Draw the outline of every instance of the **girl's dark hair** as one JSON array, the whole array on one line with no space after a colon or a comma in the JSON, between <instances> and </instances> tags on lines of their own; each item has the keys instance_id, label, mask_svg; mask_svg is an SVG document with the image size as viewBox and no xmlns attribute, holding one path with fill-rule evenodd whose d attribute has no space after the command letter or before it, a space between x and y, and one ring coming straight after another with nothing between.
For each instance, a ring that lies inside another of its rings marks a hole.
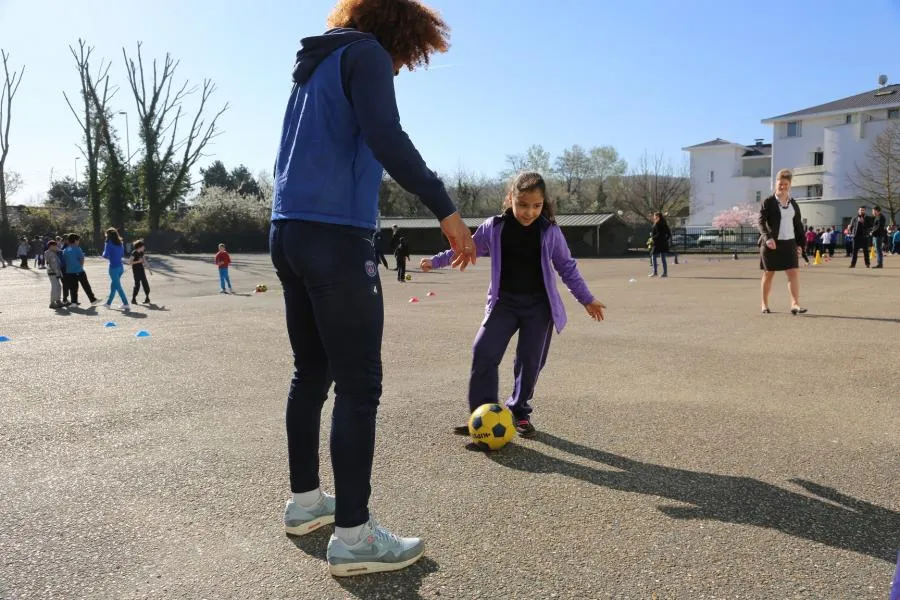
<instances>
[{"instance_id":1,"label":"girl's dark hair","mask_svg":"<svg viewBox=\"0 0 900 600\"><path fill-rule=\"evenodd\" d=\"M116 229L112 227L107 229L105 233L106 233L107 239L116 245L122 245L122 241Z\"/></svg>"},{"instance_id":2,"label":"girl's dark hair","mask_svg":"<svg viewBox=\"0 0 900 600\"><path fill-rule=\"evenodd\" d=\"M539 191L543 198L543 202L541 215L552 223L556 223L554 208L548 196L546 183L542 175L536 172L521 172L513 178L510 184L507 198L509 199L510 204L523 193L535 191Z\"/></svg>"},{"instance_id":3,"label":"girl's dark hair","mask_svg":"<svg viewBox=\"0 0 900 600\"><path fill-rule=\"evenodd\" d=\"M354 28L362 32L373 34L395 61L400 63L412 71L419 65L429 66L430 54L446 52L449 48L449 28L437 12L414 0L338 0L327 20L328 26L334 28Z\"/></svg>"},{"instance_id":4,"label":"girl's dark hair","mask_svg":"<svg viewBox=\"0 0 900 600\"><path fill-rule=\"evenodd\" d=\"M145 244L143 240L142 239L138 239L140 240L135 241L133 245L133 246L135 249L139 248L144 247Z\"/></svg>"}]
</instances>

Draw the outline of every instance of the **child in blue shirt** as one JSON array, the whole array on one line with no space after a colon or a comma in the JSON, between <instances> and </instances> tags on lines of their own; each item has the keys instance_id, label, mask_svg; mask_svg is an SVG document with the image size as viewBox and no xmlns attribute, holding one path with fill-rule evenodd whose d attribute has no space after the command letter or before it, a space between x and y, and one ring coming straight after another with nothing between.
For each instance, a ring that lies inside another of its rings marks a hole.
<instances>
[{"instance_id":1,"label":"child in blue shirt","mask_svg":"<svg viewBox=\"0 0 900 600\"><path fill-rule=\"evenodd\" d=\"M68 236L69 244L63 253L65 272L64 284L68 289L71 300L71 304L79 305L78 298L78 289L79 283L86 293L91 304L99 303L99 299L94 295L83 267L85 255L79 245L81 237L73 233Z\"/></svg>"}]
</instances>

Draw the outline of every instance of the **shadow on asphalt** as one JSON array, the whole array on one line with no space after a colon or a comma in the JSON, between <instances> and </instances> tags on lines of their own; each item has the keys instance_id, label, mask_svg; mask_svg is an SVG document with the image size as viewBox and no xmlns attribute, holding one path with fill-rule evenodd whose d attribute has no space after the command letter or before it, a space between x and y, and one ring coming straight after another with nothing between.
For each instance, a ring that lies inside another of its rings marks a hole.
<instances>
[{"instance_id":1,"label":"shadow on asphalt","mask_svg":"<svg viewBox=\"0 0 900 600\"><path fill-rule=\"evenodd\" d=\"M720 277L714 276L682 276L678 275L677 278L682 279L690 279L713 280L746 280L759 281L760 277L734 277L724 276Z\"/></svg>"},{"instance_id":2,"label":"shadow on asphalt","mask_svg":"<svg viewBox=\"0 0 900 600\"><path fill-rule=\"evenodd\" d=\"M142 306L149 310L156 311L163 311L167 312L170 310L164 305L158 305L154 303L144 304Z\"/></svg>"},{"instance_id":3,"label":"shadow on asphalt","mask_svg":"<svg viewBox=\"0 0 900 600\"><path fill-rule=\"evenodd\" d=\"M382 599L386 600L403 599L417 599L422 597L419 591L424 578L439 570L438 564L426 555L409 567L399 571L372 574L356 577L337 577L333 578L346 592L358 598L368 600ZM324 566L328 541L333 530L333 527L326 527L301 537L287 536L296 547L314 559L321 560Z\"/></svg>"},{"instance_id":4,"label":"shadow on asphalt","mask_svg":"<svg viewBox=\"0 0 900 600\"><path fill-rule=\"evenodd\" d=\"M881 322L900 323L900 318L872 317L859 316L837 315L813 314L808 313L802 316L805 318L817 318L840 319L857 320Z\"/></svg>"},{"instance_id":5,"label":"shadow on asphalt","mask_svg":"<svg viewBox=\"0 0 900 600\"><path fill-rule=\"evenodd\" d=\"M574 443L544 432L537 432L532 439L557 449L617 469L612 470L590 467L549 456L526 446L512 443L500 452L487 453L488 458L503 466L533 473L557 473L612 489L667 498L692 506L657 506L661 512L674 519L693 519L712 520L768 528L796 537L867 555L893 564L896 559L896 545L900 535L900 513L849 497L829 487L800 479L790 481L819 498L813 498L751 478L692 471L646 463Z\"/></svg>"}]
</instances>

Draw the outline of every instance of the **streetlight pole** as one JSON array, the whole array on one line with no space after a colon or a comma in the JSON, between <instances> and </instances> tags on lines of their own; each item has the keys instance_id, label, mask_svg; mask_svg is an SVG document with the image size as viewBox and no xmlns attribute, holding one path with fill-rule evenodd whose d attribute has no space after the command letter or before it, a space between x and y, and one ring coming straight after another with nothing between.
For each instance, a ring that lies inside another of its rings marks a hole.
<instances>
[{"instance_id":1,"label":"streetlight pole","mask_svg":"<svg viewBox=\"0 0 900 600\"><path fill-rule=\"evenodd\" d=\"M128 152L127 159L127 163L130 168L130 160L131 156L130 147L130 141L129 124L128 113L125 111L119 111L118 115L119 114L125 116L126 124L126 138L127 154Z\"/></svg>"},{"instance_id":2,"label":"streetlight pole","mask_svg":"<svg viewBox=\"0 0 900 600\"><path fill-rule=\"evenodd\" d=\"M78 180L78 169L77 165L78 163L79 157L75 157L75 185L77 188Z\"/></svg>"}]
</instances>

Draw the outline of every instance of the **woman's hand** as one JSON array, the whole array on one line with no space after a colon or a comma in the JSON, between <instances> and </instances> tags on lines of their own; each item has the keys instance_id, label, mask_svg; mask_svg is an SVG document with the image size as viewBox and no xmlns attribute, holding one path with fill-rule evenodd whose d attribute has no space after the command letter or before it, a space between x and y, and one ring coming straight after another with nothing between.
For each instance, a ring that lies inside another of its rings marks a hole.
<instances>
[{"instance_id":1,"label":"woman's hand","mask_svg":"<svg viewBox=\"0 0 900 600\"><path fill-rule=\"evenodd\" d=\"M770 249L771 250L775 250L776 248L776 244L775 240L771 239L770 239L765 242L766 247Z\"/></svg>"},{"instance_id":2,"label":"woman's hand","mask_svg":"<svg viewBox=\"0 0 900 600\"><path fill-rule=\"evenodd\" d=\"M604 320L604 310L606 306L598 300L594 299L590 304L585 305L585 309L592 319L599 321Z\"/></svg>"},{"instance_id":3,"label":"woman's hand","mask_svg":"<svg viewBox=\"0 0 900 600\"><path fill-rule=\"evenodd\" d=\"M431 259L423 258L420 262L420 269L424 272L428 272L433 269Z\"/></svg>"},{"instance_id":4,"label":"woman's hand","mask_svg":"<svg viewBox=\"0 0 900 600\"><path fill-rule=\"evenodd\" d=\"M475 246L470 230L465 224L458 212L456 212L440 221L440 226L442 231L449 241L455 256L450 266L453 268L458 268L462 271L470 264L475 264L477 258Z\"/></svg>"}]
</instances>

